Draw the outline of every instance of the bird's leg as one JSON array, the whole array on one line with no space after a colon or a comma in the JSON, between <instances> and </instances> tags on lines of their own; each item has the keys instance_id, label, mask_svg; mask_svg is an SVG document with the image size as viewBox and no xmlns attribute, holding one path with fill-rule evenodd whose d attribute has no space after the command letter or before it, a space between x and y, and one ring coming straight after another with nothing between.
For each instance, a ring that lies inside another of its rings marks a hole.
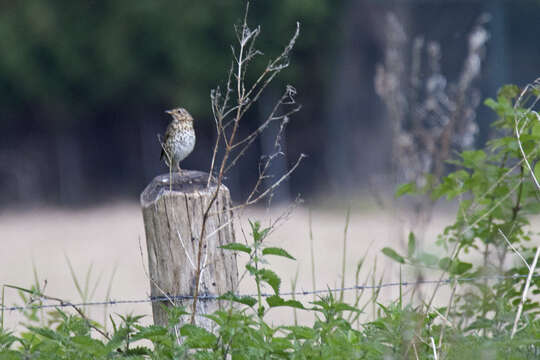
<instances>
[{"instance_id":1,"label":"bird's leg","mask_svg":"<svg viewBox=\"0 0 540 360\"><path fill-rule=\"evenodd\" d=\"M179 162L177 165L178 172L181 176L182 171L180 167Z\"/></svg>"},{"instance_id":2,"label":"bird's leg","mask_svg":"<svg viewBox=\"0 0 540 360\"><path fill-rule=\"evenodd\" d=\"M168 163L167 163L169 170L169 191L172 192L172 167L170 162Z\"/></svg>"}]
</instances>

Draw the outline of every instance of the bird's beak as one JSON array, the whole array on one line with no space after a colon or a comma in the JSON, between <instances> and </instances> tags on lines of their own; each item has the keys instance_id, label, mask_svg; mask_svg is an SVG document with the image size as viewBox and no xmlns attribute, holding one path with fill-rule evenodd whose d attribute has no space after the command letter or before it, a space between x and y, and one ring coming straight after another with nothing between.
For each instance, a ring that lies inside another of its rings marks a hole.
<instances>
[{"instance_id":1,"label":"bird's beak","mask_svg":"<svg viewBox=\"0 0 540 360\"><path fill-rule=\"evenodd\" d=\"M174 113L173 112L172 110L166 110L165 113L170 114Z\"/></svg>"}]
</instances>

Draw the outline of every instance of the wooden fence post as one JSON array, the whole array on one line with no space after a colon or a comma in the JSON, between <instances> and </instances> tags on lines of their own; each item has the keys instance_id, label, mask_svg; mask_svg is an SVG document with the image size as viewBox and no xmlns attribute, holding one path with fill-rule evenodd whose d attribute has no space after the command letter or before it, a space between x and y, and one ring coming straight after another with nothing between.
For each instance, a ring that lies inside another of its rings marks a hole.
<instances>
[{"instance_id":1,"label":"wooden fence post","mask_svg":"<svg viewBox=\"0 0 540 360\"><path fill-rule=\"evenodd\" d=\"M181 174L172 173L172 191L170 191L169 174L157 176L143 191L140 198L144 221L148 254L148 261L151 290L151 296L193 296L195 289L197 257L204 212L216 190L216 186L212 184L207 188L208 173L183 170ZM197 303L197 314L209 314L220 308L223 303L211 297L237 289L238 275L236 257L233 252L220 249L219 246L236 241L232 220L230 193L226 186L221 185L218 196L211 209L207 220L201 264L202 269L199 288L199 299ZM164 326L168 324L167 314L162 305L171 306L170 301L152 303L154 324ZM208 330L212 330L213 322L201 316L196 316L196 324ZM191 310L192 299L177 299L174 304L185 306L187 310Z\"/></svg>"}]
</instances>

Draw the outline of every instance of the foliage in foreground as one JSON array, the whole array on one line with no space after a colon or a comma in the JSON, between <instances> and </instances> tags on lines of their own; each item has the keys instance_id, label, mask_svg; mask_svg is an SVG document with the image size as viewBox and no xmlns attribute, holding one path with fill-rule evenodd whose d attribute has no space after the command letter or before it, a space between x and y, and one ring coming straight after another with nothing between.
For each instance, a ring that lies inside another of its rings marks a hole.
<instances>
[{"instance_id":1,"label":"foliage in foreground","mask_svg":"<svg viewBox=\"0 0 540 360\"><path fill-rule=\"evenodd\" d=\"M460 154L460 160L454 161L455 171L440 180L427 176L424 187L406 183L398 189L398 194L419 194L434 197L459 198L460 204L455 223L447 227L439 237L438 243L448 254L439 258L422 250L411 232L407 254L401 256L397 250L385 248L384 253L405 266L438 271L450 279L452 294L444 307L431 306L434 295L417 306L406 303L403 295L386 306L378 302L376 291L366 304L360 305L360 292L352 303L345 303L342 296L330 293L312 302L303 302L282 297L280 293L281 278L267 266L267 256L278 256L294 260L285 249L265 246L264 241L271 229L261 227L259 223L251 223L253 241L249 244L236 243L225 245L224 249L249 256L244 272L256 283L257 297L241 296L230 293L222 297L235 305L207 316L217 325L213 333L189 323L190 314L182 308L171 308L169 327L140 325L141 316L125 316L111 317L112 333L106 333L103 327L80 314L74 315L59 308L41 319L37 310L26 312L27 322L25 331L17 335L0 326L0 359L176 359L183 358L206 359L404 359L537 359L540 355L540 304L523 296L528 281L533 294L540 292L538 277L527 280L528 266L521 263L508 265L507 259L515 250L529 265L535 250L528 244L532 234L528 229L530 215L539 213L538 190L530 179L533 174L540 175L540 165L533 166L538 158L538 144L540 140L540 125L537 113L525 107L526 99L519 94L539 99L539 87L533 87L529 93L524 93L515 87L504 87L496 99L485 102L500 115L494 125L503 135L490 142L485 150L467 151ZM276 325L266 320L268 313L278 306L313 313L315 319L311 326L301 326L296 323ZM367 303L377 306L376 320L360 324L358 320ZM474 253L479 253L481 262L468 260ZM519 307L523 307L523 315L515 316ZM515 131L515 136L506 136L507 130ZM272 290L271 294L263 294L264 287Z\"/></svg>"},{"instance_id":2,"label":"foliage in foreground","mask_svg":"<svg viewBox=\"0 0 540 360\"><path fill-rule=\"evenodd\" d=\"M83 318L58 311L62 318L54 328L29 326L23 334L16 336L4 330L0 334L0 359L106 359L119 358L142 359L177 359L182 358L205 359L222 359L229 355L235 359L414 359L416 355L425 360L433 357L433 351L429 339L440 335L440 326L433 325L434 314L425 315L409 307L402 308L396 305L382 308L382 312L376 321L365 324L362 330L354 329L345 315L352 308L330 296L313 303L313 310L320 314L320 319L315 321L312 327L300 326L272 326L259 317L247 314L245 310L222 311L209 316L220 325L216 335L190 324L182 325L180 332L184 343L179 344L172 328L138 325L139 316L123 316L108 340L91 337L91 328ZM507 336L489 337L469 335L465 336L459 331L449 330L446 335L447 350L446 357L450 359L461 358L469 359L475 356L491 359L533 359L538 357L539 322L535 321L517 339L512 340ZM175 323L179 314L186 314L177 308L171 315L171 325Z\"/></svg>"},{"instance_id":3,"label":"foliage in foreground","mask_svg":"<svg viewBox=\"0 0 540 360\"><path fill-rule=\"evenodd\" d=\"M183 308L171 308L169 327L139 325L142 316L125 316L111 317L112 332L105 337L96 335L93 329L100 326L79 315L72 315L58 308L46 317L47 326L33 325L40 322L36 310L26 313L28 322L24 333L16 335L4 329L0 330L0 359L108 359L119 358L142 359L223 359L230 355L234 359L410 359L417 358L428 359L433 357L432 339L440 339L443 329L435 312L425 313L418 308L402 305L401 299L388 306L379 305L378 319L359 326L354 326L360 308L338 300L337 296L330 294L308 304L293 300L285 300L279 294L280 279L272 270L262 267L267 256L292 257L282 249L262 246L268 229L261 229L256 222L252 226L254 241L252 245L230 244L227 248L248 254L251 259L245 267L259 289L257 297L237 297L229 293L223 297L234 302L238 305L207 316L218 325L214 334L189 323L189 315ZM446 358L462 358L490 354L488 358L515 359L537 358L540 335L540 321L534 320L525 326L517 339L511 340L508 333L501 333L496 336L468 335L458 329L447 328L445 336ZM316 319L312 326L288 325L274 325L264 320L271 308L280 306L316 313ZM275 294L264 297L260 290L265 282ZM176 341L178 327L181 343Z\"/></svg>"}]
</instances>

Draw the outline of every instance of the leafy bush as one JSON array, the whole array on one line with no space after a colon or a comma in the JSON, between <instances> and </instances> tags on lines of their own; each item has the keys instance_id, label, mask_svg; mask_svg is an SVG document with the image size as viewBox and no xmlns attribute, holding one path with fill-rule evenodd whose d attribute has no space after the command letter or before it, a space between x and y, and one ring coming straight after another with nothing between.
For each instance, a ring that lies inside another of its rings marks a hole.
<instances>
[{"instance_id":1,"label":"leafy bush","mask_svg":"<svg viewBox=\"0 0 540 360\"><path fill-rule=\"evenodd\" d=\"M427 175L427 186L418 190L414 184L404 184L398 190L398 194L426 194L435 199L443 197L460 200L455 222L444 229L437 242L447 255L440 257L417 250L414 234L410 235L407 255L402 256L392 249L384 249L384 253L401 263L443 271L454 281L453 290L461 279L477 278L481 281L467 281L468 286L457 292L449 316L459 319L455 324L466 333L482 332L494 336L507 333L513 326L516 309L521 300L536 249L530 244L531 236L529 217L540 212L539 189L537 179L540 172L538 145L540 141L540 126L537 113L530 108L539 99L539 82L522 90L509 84L500 90L497 99L487 99L485 104L495 111L499 117L492 125L500 135L489 142L484 150L460 152L458 160L450 161L456 169L439 181ZM528 299L524 305L524 314L529 320L534 320L540 309L537 302ZM533 293L538 293L539 278L532 278L531 285ZM509 265L509 258L513 252L523 259ZM476 253L479 262L474 263L465 260L465 255L469 260ZM488 281L487 277L502 276L502 280ZM531 163L536 165L533 171Z\"/></svg>"}]
</instances>

